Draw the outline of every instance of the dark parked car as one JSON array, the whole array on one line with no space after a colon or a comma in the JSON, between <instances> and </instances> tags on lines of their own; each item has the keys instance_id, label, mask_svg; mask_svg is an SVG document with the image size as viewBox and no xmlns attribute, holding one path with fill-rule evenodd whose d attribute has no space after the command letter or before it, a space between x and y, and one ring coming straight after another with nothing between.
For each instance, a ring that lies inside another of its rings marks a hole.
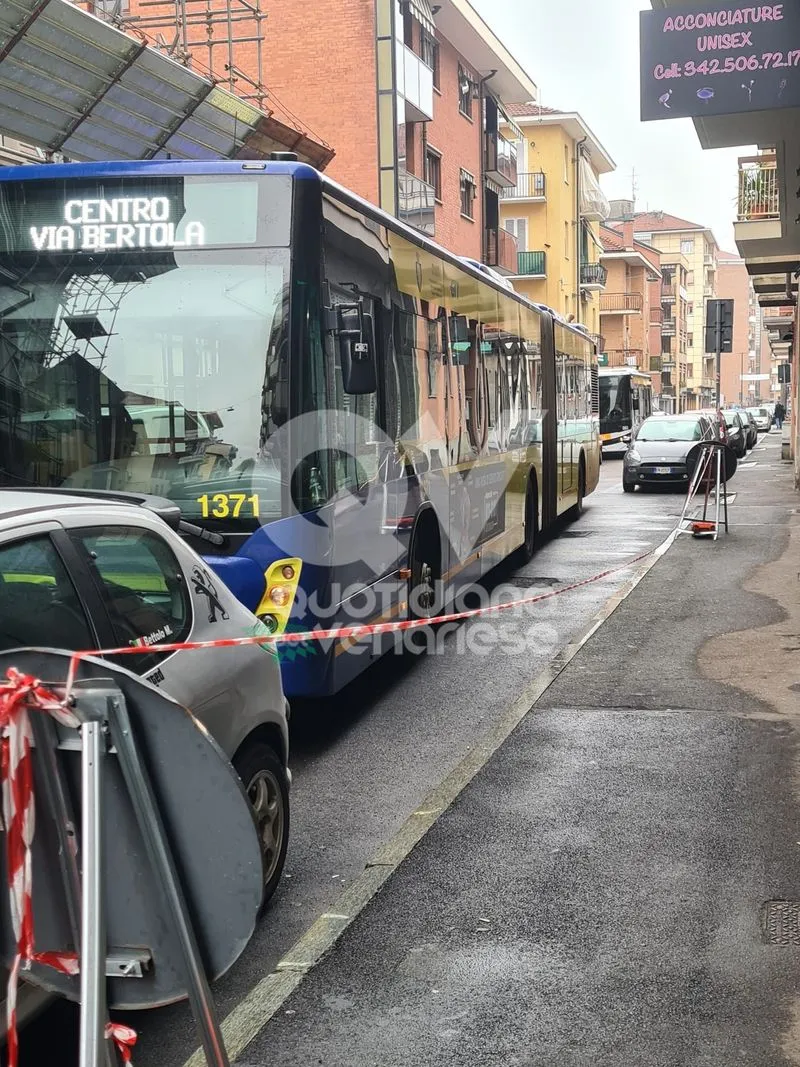
<instances>
[{"instance_id":1,"label":"dark parked car","mask_svg":"<svg viewBox=\"0 0 800 1067\"><path fill-rule=\"evenodd\" d=\"M747 409L742 409L739 413L745 427L747 444L747 449L751 450L756 447L758 440L758 428L756 420L752 413Z\"/></svg>"},{"instance_id":2,"label":"dark parked car","mask_svg":"<svg viewBox=\"0 0 800 1067\"><path fill-rule=\"evenodd\" d=\"M740 411L733 409L726 409L723 413L725 417L728 430L728 442L738 458L742 458L746 455L748 444L748 433Z\"/></svg>"},{"instance_id":3,"label":"dark parked car","mask_svg":"<svg viewBox=\"0 0 800 1067\"><path fill-rule=\"evenodd\" d=\"M699 410L696 414L702 414L708 417L712 424L718 437L722 441L727 442L728 438L728 434L727 425L724 414L721 408L705 408Z\"/></svg>"},{"instance_id":4,"label":"dark parked car","mask_svg":"<svg viewBox=\"0 0 800 1067\"><path fill-rule=\"evenodd\" d=\"M662 484L686 487L691 473L687 464L688 453L699 441L716 439L718 435L709 416L698 412L689 412L682 414L646 419L639 428L623 460L623 490L631 493L637 485L643 488L653 485Z\"/></svg>"}]
</instances>

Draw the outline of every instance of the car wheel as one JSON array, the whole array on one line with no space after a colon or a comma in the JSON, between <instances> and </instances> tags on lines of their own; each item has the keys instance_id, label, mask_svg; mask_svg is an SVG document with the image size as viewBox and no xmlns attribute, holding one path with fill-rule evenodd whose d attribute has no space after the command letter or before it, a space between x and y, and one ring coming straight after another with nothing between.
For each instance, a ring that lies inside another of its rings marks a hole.
<instances>
[{"instance_id":1,"label":"car wheel","mask_svg":"<svg viewBox=\"0 0 800 1067\"><path fill-rule=\"evenodd\" d=\"M233 760L233 765L242 782L255 817L262 849L264 868L264 891L262 899L262 907L266 905L277 887L283 870L288 843L290 823L289 790L286 772L281 760L270 746L262 742L256 742L245 747Z\"/></svg>"},{"instance_id":2,"label":"car wheel","mask_svg":"<svg viewBox=\"0 0 800 1067\"><path fill-rule=\"evenodd\" d=\"M624 480L622 484L623 486L623 491L626 493L634 493L635 485Z\"/></svg>"}]
</instances>

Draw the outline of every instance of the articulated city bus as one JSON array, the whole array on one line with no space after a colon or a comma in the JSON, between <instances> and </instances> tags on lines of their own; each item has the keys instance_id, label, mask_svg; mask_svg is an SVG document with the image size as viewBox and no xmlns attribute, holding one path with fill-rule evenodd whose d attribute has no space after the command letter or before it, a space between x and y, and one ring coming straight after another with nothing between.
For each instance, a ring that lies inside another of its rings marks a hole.
<instances>
[{"instance_id":1,"label":"articulated city bus","mask_svg":"<svg viewBox=\"0 0 800 1067\"><path fill-rule=\"evenodd\" d=\"M596 354L591 340L308 167L288 161L187 163L168 161L9 167L0 180L0 483L155 495L177 501L208 564L272 632L436 614L461 582L473 581L513 553L530 557L539 533L568 511L577 514L598 480L600 457ZM338 691L383 650L379 643L309 643L285 645L281 655L287 694L316 696Z\"/></svg>"},{"instance_id":2,"label":"articulated city bus","mask_svg":"<svg viewBox=\"0 0 800 1067\"><path fill-rule=\"evenodd\" d=\"M599 368L599 405L601 446L604 454L624 453L627 449L632 436L642 421L652 413L653 403L652 383L650 375L635 369L622 367L618 368Z\"/></svg>"}]
</instances>

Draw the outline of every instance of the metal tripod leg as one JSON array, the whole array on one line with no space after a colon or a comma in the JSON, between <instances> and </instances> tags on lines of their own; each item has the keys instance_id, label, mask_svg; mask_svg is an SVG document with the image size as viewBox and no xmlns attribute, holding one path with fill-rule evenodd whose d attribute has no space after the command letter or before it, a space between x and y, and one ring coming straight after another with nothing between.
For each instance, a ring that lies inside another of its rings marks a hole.
<instances>
[{"instance_id":1,"label":"metal tripod leg","mask_svg":"<svg viewBox=\"0 0 800 1067\"><path fill-rule=\"evenodd\" d=\"M159 814L147 772L137 750L124 697L119 693L109 698L109 722L112 739L117 751L120 766L150 862L171 917L183 957L190 1003L209 1067L229 1067L229 1062L222 1038L212 996L163 824Z\"/></svg>"},{"instance_id":2,"label":"metal tripod leg","mask_svg":"<svg viewBox=\"0 0 800 1067\"><path fill-rule=\"evenodd\" d=\"M708 449L703 447L698 456L698 460L690 483L683 509L678 526L680 528L686 519L687 512L699 487L709 459Z\"/></svg>"},{"instance_id":3,"label":"metal tripod leg","mask_svg":"<svg viewBox=\"0 0 800 1067\"><path fill-rule=\"evenodd\" d=\"M720 449L715 449L716 455L715 473L716 475L715 498L715 524L713 540L717 540L719 532L720 504L720 495L722 483L722 469L721 465L722 461L722 453Z\"/></svg>"},{"instance_id":4,"label":"metal tripod leg","mask_svg":"<svg viewBox=\"0 0 800 1067\"><path fill-rule=\"evenodd\" d=\"M110 1051L105 1036L106 1008L106 937L102 867L102 809L105 744L103 723L96 721L86 721L80 728L82 747L81 761L82 807L81 831L82 877L80 961L80 1067L104 1067L109 1061Z\"/></svg>"}]
</instances>

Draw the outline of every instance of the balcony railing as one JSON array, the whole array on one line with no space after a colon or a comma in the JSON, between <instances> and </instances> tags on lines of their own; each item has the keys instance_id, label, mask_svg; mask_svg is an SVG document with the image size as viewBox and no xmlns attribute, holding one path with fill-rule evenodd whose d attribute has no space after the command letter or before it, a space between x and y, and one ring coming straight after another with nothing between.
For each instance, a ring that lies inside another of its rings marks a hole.
<instances>
[{"instance_id":1,"label":"balcony railing","mask_svg":"<svg viewBox=\"0 0 800 1067\"><path fill-rule=\"evenodd\" d=\"M611 367L630 367L641 368L643 357L643 350L639 349L629 349L617 350L611 349L601 354L606 358L600 365Z\"/></svg>"},{"instance_id":2,"label":"balcony railing","mask_svg":"<svg viewBox=\"0 0 800 1067\"><path fill-rule=\"evenodd\" d=\"M580 285L587 288L604 288L607 280L607 269L602 265L598 263L583 263L580 268Z\"/></svg>"},{"instance_id":3,"label":"balcony railing","mask_svg":"<svg viewBox=\"0 0 800 1067\"><path fill-rule=\"evenodd\" d=\"M518 173L515 188L505 188L500 195L504 199L531 200L546 200L546 178L544 172L528 172L526 173Z\"/></svg>"},{"instance_id":4,"label":"balcony railing","mask_svg":"<svg viewBox=\"0 0 800 1067\"><path fill-rule=\"evenodd\" d=\"M776 157L766 156L745 157L739 158L738 221L760 221L780 218L779 186Z\"/></svg>"},{"instance_id":5,"label":"balcony railing","mask_svg":"<svg viewBox=\"0 0 800 1067\"><path fill-rule=\"evenodd\" d=\"M525 252L519 252L517 258L517 271L518 275L546 277L546 253L543 251L529 251Z\"/></svg>"},{"instance_id":6,"label":"balcony railing","mask_svg":"<svg viewBox=\"0 0 800 1067\"><path fill-rule=\"evenodd\" d=\"M486 132L484 136L485 156L484 164L487 177L507 189L515 189L517 182L517 154L516 147L497 132Z\"/></svg>"},{"instance_id":7,"label":"balcony railing","mask_svg":"<svg viewBox=\"0 0 800 1067\"><path fill-rule=\"evenodd\" d=\"M600 298L600 313L641 313L643 306L643 296L639 293L603 293Z\"/></svg>"},{"instance_id":8,"label":"balcony railing","mask_svg":"<svg viewBox=\"0 0 800 1067\"><path fill-rule=\"evenodd\" d=\"M673 281L663 281L661 289L661 300L674 300L676 295L676 283Z\"/></svg>"},{"instance_id":9,"label":"balcony railing","mask_svg":"<svg viewBox=\"0 0 800 1067\"><path fill-rule=\"evenodd\" d=\"M677 321L673 318L665 318L662 323L661 330L662 337L675 337L677 330Z\"/></svg>"},{"instance_id":10,"label":"balcony railing","mask_svg":"<svg viewBox=\"0 0 800 1067\"><path fill-rule=\"evenodd\" d=\"M402 170L399 175L399 206L398 215L401 220L431 235L435 233L435 199L436 193L434 187L430 185L420 178Z\"/></svg>"},{"instance_id":11,"label":"balcony railing","mask_svg":"<svg viewBox=\"0 0 800 1067\"><path fill-rule=\"evenodd\" d=\"M658 325L662 323L664 317L663 310L660 306L651 306L650 311L650 325Z\"/></svg>"},{"instance_id":12,"label":"balcony railing","mask_svg":"<svg viewBox=\"0 0 800 1067\"><path fill-rule=\"evenodd\" d=\"M518 267L518 259L517 240L513 235L503 228L487 229L486 234L487 257L486 264L508 274L516 274Z\"/></svg>"}]
</instances>

